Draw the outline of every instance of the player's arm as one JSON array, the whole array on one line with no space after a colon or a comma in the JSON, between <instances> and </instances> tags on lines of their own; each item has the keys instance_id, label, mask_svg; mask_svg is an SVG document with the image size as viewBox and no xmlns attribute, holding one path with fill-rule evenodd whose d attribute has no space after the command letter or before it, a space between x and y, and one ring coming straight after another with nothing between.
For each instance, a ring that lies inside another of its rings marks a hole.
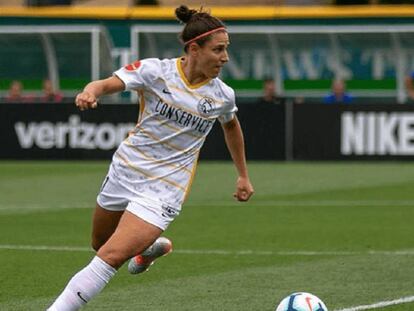
<instances>
[{"instance_id":1,"label":"player's arm","mask_svg":"<svg viewBox=\"0 0 414 311\"><path fill-rule=\"evenodd\" d=\"M245 154L244 140L242 130L239 122L236 116L230 121L222 124L223 132L224 130L225 141L239 175L237 180L236 191L233 196L239 201L247 201L254 194L254 190L249 178L248 173L246 161Z\"/></svg>"},{"instance_id":2,"label":"player's arm","mask_svg":"<svg viewBox=\"0 0 414 311\"><path fill-rule=\"evenodd\" d=\"M111 77L106 79L93 81L86 85L83 91L76 96L75 103L77 107L81 110L92 108L97 108L97 101L100 96L110 94L116 93L124 90L125 86L123 82L116 76Z\"/></svg>"}]
</instances>

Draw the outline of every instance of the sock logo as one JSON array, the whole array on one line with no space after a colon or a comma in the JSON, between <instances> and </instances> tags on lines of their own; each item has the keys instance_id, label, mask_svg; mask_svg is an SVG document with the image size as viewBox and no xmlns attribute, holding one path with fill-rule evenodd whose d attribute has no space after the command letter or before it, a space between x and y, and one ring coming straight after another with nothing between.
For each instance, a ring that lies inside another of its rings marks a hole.
<instances>
[{"instance_id":1,"label":"sock logo","mask_svg":"<svg viewBox=\"0 0 414 311\"><path fill-rule=\"evenodd\" d=\"M80 299L86 303L87 303L87 300L85 299L81 296L81 291L80 293L78 290L77 295Z\"/></svg>"}]
</instances>

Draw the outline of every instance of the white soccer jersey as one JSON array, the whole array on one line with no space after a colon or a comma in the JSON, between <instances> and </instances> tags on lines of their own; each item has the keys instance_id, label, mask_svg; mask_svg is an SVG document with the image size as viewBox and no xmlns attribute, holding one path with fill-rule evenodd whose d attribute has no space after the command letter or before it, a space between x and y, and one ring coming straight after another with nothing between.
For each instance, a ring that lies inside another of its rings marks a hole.
<instances>
[{"instance_id":1,"label":"white soccer jersey","mask_svg":"<svg viewBox=\"0 0 414 311\"><path fill-rule=\"evenodd\" d=\"M118 173L119 182L138 198L148 199L163 206L167 206L179 211L189 191L196 168L199 152L216 119L223 123L230 121L237 110L234 91L218 78L212 79L196 85L191 85L184 75L181 65L181 59L167 59L161 60L153 58L134 62L114 73L126 84L126 90L134 90L138 92L140 100L140 112L137 125L126 140L121 144L114 155L113 162L118 164L122 172Z\"/></svg>"}]
</instances>

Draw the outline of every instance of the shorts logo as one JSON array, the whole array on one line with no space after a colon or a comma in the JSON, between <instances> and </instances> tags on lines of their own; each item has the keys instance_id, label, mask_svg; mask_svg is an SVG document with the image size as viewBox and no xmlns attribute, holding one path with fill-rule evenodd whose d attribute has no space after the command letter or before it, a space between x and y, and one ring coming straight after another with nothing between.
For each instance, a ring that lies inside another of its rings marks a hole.
<instances>
[{"instance_id":1,"label":"shorts logo","mask_svg":"<svg viewBox=\"0 0 414 311\"><path fill-rule=\"evenodd\" d=\"M171 207L165 204L163 204L162 207L163 213L162 211L162 216L168 218L173 218L177 215L177 211Z\"/></svg>"},{"instance_id":2,"label":"shorts logo","mask_svg":"<svg viewBox=\"0 0 414 311\"><path fill-rule=\"evenodd\" d=\"M198 108L198 111L202 116L207 117L211 116L215 109L215 101L211 98L207 97L203 97L198 103L197 110Z\"/></svg>"},{"instance_id":3,"label":"shorts logo","mask_svg":"<svg viewBox=\"0 0 414 311\"><path fill-rule=\"evenodd\" d=\"M139 68L141 64L139 60L136 61L124 67L126 70L131 71L135 70Z\"/></svg>"}]
</instances>

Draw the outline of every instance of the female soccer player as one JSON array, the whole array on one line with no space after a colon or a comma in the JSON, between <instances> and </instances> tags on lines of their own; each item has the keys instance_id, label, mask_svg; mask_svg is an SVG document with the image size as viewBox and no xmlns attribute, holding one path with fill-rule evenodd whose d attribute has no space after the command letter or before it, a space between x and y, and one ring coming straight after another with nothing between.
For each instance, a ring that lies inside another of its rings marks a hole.
<instances>
[{"instance_id":1,"label":"female soccer player","mask_svg":"<svg viewBox=\"0 0 414 311\"><path fill-rule=\"evenodd\" d=\"M188 194L195 170L200 149L216 118L221 123L228 148L238 172L235 197L239 201L247 201L253 193L253 188L249 180L245 157L242 131L236 116L235 96L233 90L217 78L223 65L228 61L227 48L230 42L225 25L218 19L205 12L191 10L181 5L175 12L178 19L186 24L181 34L186 56L180 58L159 60L154 58L137 61L119 70L110 78L91 82L76 98L76 105L82 110L96 107L98 98L102 95L128 90L138 91L140 99L140 111L138 123L127 139L123 141L115 153L107 176L104 181L97 199L97 204L93 219L92 244L97 253L89 265L75 275L49 309L61 311L78 310L102 290L120 267L130 258L128 269L132 274L145 271L156 258L171 251L171 242L160 235L180 212L181 206Z\"/></svg>"}]
</instances>

